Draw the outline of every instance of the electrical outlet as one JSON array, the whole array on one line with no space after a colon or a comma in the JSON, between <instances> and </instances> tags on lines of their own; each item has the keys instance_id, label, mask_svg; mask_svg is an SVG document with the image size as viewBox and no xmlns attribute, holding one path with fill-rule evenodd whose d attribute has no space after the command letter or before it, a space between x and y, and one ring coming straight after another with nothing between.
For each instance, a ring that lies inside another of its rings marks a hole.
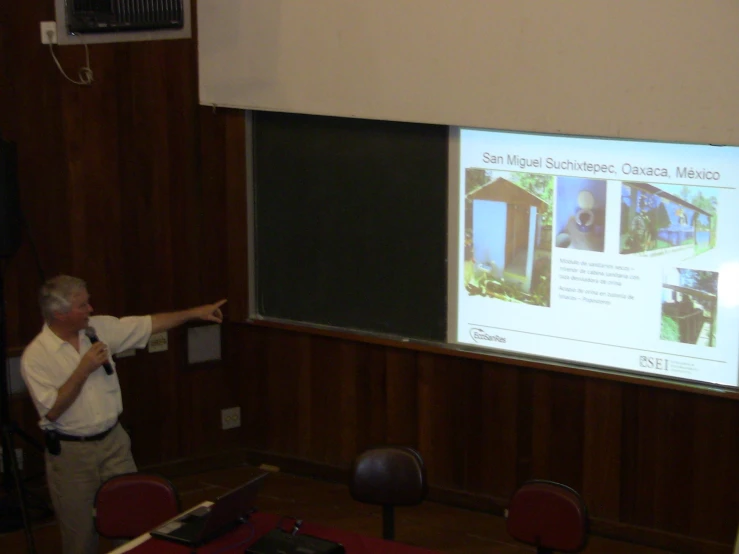
<instances>
[{"instance_id":1,"label":"electrical outlet","mask_svg":"<svg viewBox=\"0 0 739 554\"><path fill-rule=\"evenodd\" d=\"M222 429L226 430L227 429L237 428L241 426L241 418L240 407L231 407L233 408L222 409L221 413L221 417Z\"/></svg>"},{"instance_id":2,"label":"electrical outlet","mask_svg":"<svg viewBox=\"0 0 739 554\"><path fill-rule=\"evenodd\" d=\"M23 469L23 452L21 448L15 448L18 469L21 470ZM0 448L0 472L4 472L3 453L2 448Z\"/></svg>"},{"instance_id":3,"label":"electrical outlet","mask_svg":"<svg viewBox=\"0 0 739 554\"><path fill-rule=\"evenodd\" d=\"M57 33L57 26L55 21L40 21L41 43L44 44L57 44L58 40Z\"/></svg>"}]
</instances>

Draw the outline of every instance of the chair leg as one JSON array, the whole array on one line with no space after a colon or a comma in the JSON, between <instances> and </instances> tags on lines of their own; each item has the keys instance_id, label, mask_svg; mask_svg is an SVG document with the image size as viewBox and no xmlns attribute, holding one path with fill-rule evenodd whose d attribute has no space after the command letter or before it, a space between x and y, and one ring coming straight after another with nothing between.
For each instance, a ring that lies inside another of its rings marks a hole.
<instances>
[{"instance_id":1,"label":"chair leg","mask_svg":"<svg viewBox=\"0 0 739 554\"><path fill-rule=\"evenodd\" d=\"M383 538L386 540L394 540L395 536L394 527L394 507L390 505L383 505Z\"/></svg>"}]
</instances>

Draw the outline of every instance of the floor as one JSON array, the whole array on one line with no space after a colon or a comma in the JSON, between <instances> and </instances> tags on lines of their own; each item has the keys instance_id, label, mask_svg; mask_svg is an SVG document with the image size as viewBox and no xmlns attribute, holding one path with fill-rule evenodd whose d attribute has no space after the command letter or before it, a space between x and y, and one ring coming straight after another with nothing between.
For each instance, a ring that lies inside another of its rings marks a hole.
<instances>
[{"instance_id":1,"label":"floor","mask_svg":"<svg viewBox=\"0 0 739 554\"><path fill-rule=\"evenodd\" d=\"M426 502L416 507L399 509L396 514L396 540L448 553L463 554L515 554L532 553L533 549L517 545L506 535L504 519L492 515L444 506L433 502ZM381 536L381 510L377 507L360 504L352 500L345 485L325 482L276 472L268 476L259 498L258 508L263 511L304 518L320 524L341 528L373 536ZM180 477L173 480L180 494L183 508L188 508L205 500L212 500L224 492L244 482L257 473L256 468L245 466ZM584 552L608 554L665 554L666 551L643 547L592 536ZM33 534L36 550L39 554L60 552L58 533L55 523L51 520L34 524ZM27 552L24 530L0 534L0 552L4 554L19 554ZM109 542L101 541L100 552L105 552L113 548Z\"/></svg>"}]
</instances>

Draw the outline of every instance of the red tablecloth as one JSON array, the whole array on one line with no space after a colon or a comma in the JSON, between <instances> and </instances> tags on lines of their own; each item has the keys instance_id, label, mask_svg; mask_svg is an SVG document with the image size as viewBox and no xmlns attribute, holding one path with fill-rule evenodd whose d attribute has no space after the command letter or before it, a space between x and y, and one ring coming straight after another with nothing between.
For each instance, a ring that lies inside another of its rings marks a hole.
<instances>
[{"instance_id":1,"label":"red tablecloth","mask_svg":"<svg viewBox=\"0 0 739 554\"><path fill-rule=\"evenodd\" d=\"M299 531L341 543L345 548L347 554L439 554L438 552L401 543L363 536L355 533L338 529L325 527L305 522ZM197 554L227 554L243 553L246 547L277 525L280 517L272 514L258 513L253 513L249 522L196 550ZM129 551L134 554L190 554L194 551L188 547L164 540L152 538Z\"/></svg>"}]
</instances>

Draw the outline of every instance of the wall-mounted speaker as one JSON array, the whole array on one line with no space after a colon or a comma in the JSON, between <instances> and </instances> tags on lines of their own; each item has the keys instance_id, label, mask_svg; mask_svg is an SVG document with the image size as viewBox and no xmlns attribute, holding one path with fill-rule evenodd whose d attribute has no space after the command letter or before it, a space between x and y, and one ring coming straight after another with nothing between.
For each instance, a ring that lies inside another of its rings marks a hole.
<instances>
[{"instance_id":1,"label":"wall-mounted speaker","mask_svg":"<svg viewBox=\"0 0 739 554\"><path fill-rule=\"evenodd\" d=\"M20 205L18 175L17 150L15 143L0 139L0 258L8 258L13 256L20 247L22 231L22 217Z\"/></svg>"}]
</instances>

